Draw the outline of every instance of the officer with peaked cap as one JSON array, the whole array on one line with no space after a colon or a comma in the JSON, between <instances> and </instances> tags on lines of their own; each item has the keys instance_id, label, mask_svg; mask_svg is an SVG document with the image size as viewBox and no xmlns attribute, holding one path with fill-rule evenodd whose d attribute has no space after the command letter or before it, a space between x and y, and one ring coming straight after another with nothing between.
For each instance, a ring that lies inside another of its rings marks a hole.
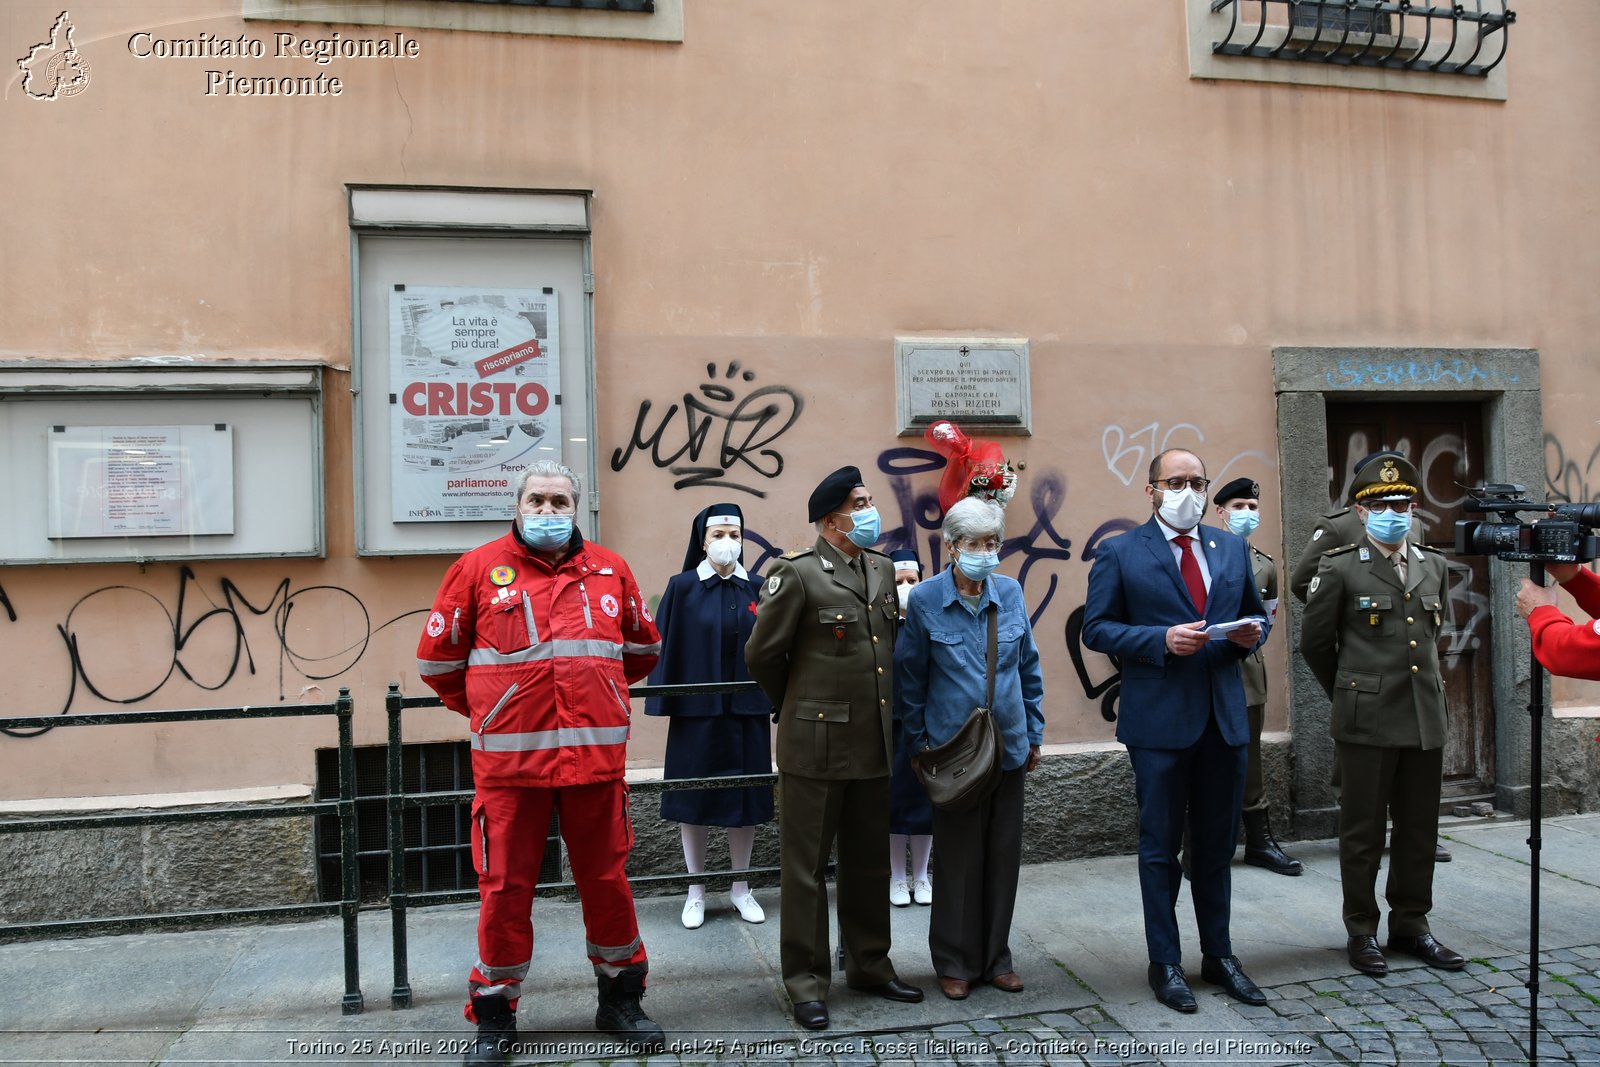
<instances>
[{"instance_id":1,"label":"officer with peaked cap","mask_svg":"<svg viewBox=\"0 0 1600 1067\"><path fill-rule=\"evenodd\" d=\"M1270 807L1263 788L1260 744L1267 693L1267 674L1260 647L1255 648L1241 662L1249 728L1248 763L1242 803L1242 819L1245 831L1245 862L1283 875L1298 876L1304 871L1301 862L1287 855L1277 843L1270 824ZM1233 532L1249 540L1260 520L1260 485L1243 476L1224 485L1212 498L1219 518ZM1250 542L1250 558L1254 582L1262 601L1271 611L1275 611L1279 594L1277 569L1273 559Z\"/></svg>"},{"instance_id":2,"label":"officer with peaked cap","mask_svg":"<svg viewBox=\"0 0 1600 1067\"><path fill-rule=\"evenodd\" d=\"M775 709L782 892L780 907L780 967L797 1023L812 1030L827 1028L831 957L825 873L831 851L837 842L837 912L848 986L900 1002L921 1002L922 991L899 980L890 958L889 866L886 851L891 750L892 670L898 608L891 560L871 547L879 538L879 515L856 467L843 467L826 476L810 496L808 513L818 535L814 544L772 562L761 590L756 621L744 651L747 668Z\"/></svg>"},{"instance_id":3,"label":"officer with peaked cap","mask_svg":"<svg viewBox=\"0 0 1600 1067\"><path fill-rule=\"evenodd\" d=\"M1411 520L1421 480L1416 468L1401 456L1381 454L1368 460L1355 474L1355 509L1365 528L1359 541L1326 551L1308 588L1300 645L1302 655L1333 703L1330 724L1340 782L1340 862L1348 956L1353 968L1375 976L1387 973L1387 961L1377 942L1380 915L1375 889L1388 819L1393 825L1387 900L1390 906L1388 950L1413 956L1438 969L1460 970L1465 959L1434 939L1429 929L1447 711L1437 642L1449 591L1444 555L1420 543Z\"/></svg>"},{"instance_id":4,"label":"officer with peaked cap","mask_svg":"<svg viewBox=\"0 0 1600 1067\"><path fill-rule=\"evenodd\" d=\"M1352 479L1351 493L1352 497L1351 505L1328 512L1319 518L1292 571L1290 589L1296 599L1304 604L1308 586L1315 575L1323 554L1335 548L1356 543L1365 536L1362 520L1354 505L1353 495L1360 483ZM1405 459L1401 451L1383 450L1369 454L1358 461L1354 469L1359 473L1375 461L1387 458ZM1435 844L1435 862L1451 862L1453 855L1441 844ZM1337 793L1340 785L1336 770L1332 785Z\"/></svg>"}]
</instances>

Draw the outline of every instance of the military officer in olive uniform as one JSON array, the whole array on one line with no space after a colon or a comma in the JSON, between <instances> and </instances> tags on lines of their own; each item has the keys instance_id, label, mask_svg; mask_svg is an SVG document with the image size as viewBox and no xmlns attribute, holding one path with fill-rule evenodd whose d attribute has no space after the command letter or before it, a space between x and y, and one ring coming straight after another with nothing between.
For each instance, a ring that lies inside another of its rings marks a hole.
<instances>
[{"instance_id":1,"label":"military officer in olive uniform","mask_svg":"<svg viewBox=\"0 0 1600 1067\"><path fill-rule=\"evenodd\" d=\"M1297 876L1303 872L1302 864L1282 851L1270 826L1270 807L1263 789L1260 743L1267 697L1266 668L1259 645L1240 662L1249 729L1247 774L1243 793L1242 814L1246 844L1244 862L1284 875ZM1212 499L1219 518L1231 531L1249 540L1260 521L1260 484L1248 478L1237 478L1224 485ZM1264 605L1275 614L1279 594L1277 568L1272 558L1251 543L1250 556L1254 582Z\"/></svg>"},{"instance_id":2,"label":"military officer in olive uniform","mask_svg":"<svg viewBox=\"0 0 1600 1067\"><path fill-rule=\"evenodd\" d=\"M1386 896L1390 907L1388 947L1442 969L1460 970L1465 959L1434 939L1429 929L1446 725L1446 704L1437 642L1448 590L1444 555L1409 536L1420 478L1413 464L1399 457L1384 454L1365 463L1355 477L1356 510L1365 528L1360 541L1326 552L1308 589L1300 646L1303 657L1332 700L1331 728L1340 783L1340 862L1348 956L1353 967L1371 975L1387 974L1387 963L1376 939L1380 916L1375 887L1384 844L1386 819L1392 819L1391 861Z\"/></svg>"},{"instance_id":3,"label":"military officer in olive uniform","mask_svg":"<svg viewBox=\"0 0 1600 1067\"><path fill-rule=\"evenodd\" d=\"M749 673L775 707L781 864L780 965L797 1022L810 1030L827 1028L831 957L825 870L837 840L837 910L848 986L902 1002L921 1002L923 991L900 981L890 960L889 865L883 842L887 838L891 752L893 650L899 613L892 560L870 547L879 537L879 515L856 467L844 467L827 476L810 496L808 513L819 535L814 545L770 563L744 657Z\"/></svg>"},{"instance_id":4,"label":"military officer in olive uniform","mask_svg":"<svg viewBox=\"0 0 1600 1067\"><path fill-rule=\"evenodd\" d=\"M1365 529L1360 516L1353 505L1331 511L1320 517L1291 575L1290 587L1294 597L1302 603L1306 601L1307 589L1324 554L1332 549L1360 542L1365 536ZM1367 455L1357 463L1355 469L1359 472L1375 460L1386 458L1404 459L1403 453L1391 450L1384 450ZM1441 843L1435 846L1435 861L1439 863L1452 862L1453 856ZM1336 793L1340 787L1336 767L1332 784Z\"/></svg>"}]
</instances>

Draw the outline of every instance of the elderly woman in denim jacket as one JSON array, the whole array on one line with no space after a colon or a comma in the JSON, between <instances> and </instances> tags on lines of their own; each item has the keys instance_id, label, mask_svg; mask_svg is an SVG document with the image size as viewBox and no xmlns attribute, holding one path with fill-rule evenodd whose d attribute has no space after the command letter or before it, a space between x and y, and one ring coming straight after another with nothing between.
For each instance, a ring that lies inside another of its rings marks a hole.
<instances>
[{"instance_id":1,"label":"elderly woman in denim jacket","mask_svg":"<svg viewBox=\"0 0 1600 1067\"><path fill-rule=\"evenodd\" d=\"M1008 941L1020 871L1024 776L1038 765L1043 731L1043 681L1039 657L1018 581L994 573L1004 535L1004 511L991 500L968 496L949 507L941 530L946 549L954 562L939 575L913 588L895 654L895 695L901 703L906 741L913 754L948 741L986 697L988 612L997 612L998 641L992 714L1003 739L1002 772L999 788L974 809L957 814L934 808L933 882L939 887L930 914L929 945L941 989L949 999L965 999L973 982L989 983L1006 992L1021 992L1024 981L1014 970Z\"/></svg>"}]
</instances>

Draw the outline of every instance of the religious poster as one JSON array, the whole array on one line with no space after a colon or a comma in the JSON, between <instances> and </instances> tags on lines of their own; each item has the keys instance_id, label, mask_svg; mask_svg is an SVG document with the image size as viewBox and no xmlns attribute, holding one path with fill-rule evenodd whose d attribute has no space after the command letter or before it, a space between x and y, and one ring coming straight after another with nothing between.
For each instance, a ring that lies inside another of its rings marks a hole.
<instances>
[{"instance_id":1,"label":"religious poster","mask_svg":"<svg viewBox=\"0 0 1600 1067\"><path fill-rule=\"evenodd\" d=\"M502 289L395 286L390 299L392 454L391 460L392 520L396 522L507 520L513 513L513 496L519 475L535 458L560 459L558 299L553 289Z\"/></svg>"},{"instance_id":2,"label":"religious poster","mask_svg":"<svg viewBox=\"0 0 1600 1067\"><path fill-rule=\"evenodd\" d=\"M47 434L48 492L48 537L59 539L140 536L231 535L234 531L233 435L230 426L218 424L190 426L53 426Z\"/></svg>"}]
</instances>

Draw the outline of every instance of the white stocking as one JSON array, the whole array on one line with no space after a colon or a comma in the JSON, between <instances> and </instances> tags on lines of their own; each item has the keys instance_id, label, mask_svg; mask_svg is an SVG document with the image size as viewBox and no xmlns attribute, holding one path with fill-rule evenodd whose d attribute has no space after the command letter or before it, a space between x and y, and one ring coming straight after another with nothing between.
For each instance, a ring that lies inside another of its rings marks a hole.
<instances>
[{"instance_id":1,"label":"white stocking","mask_svg":"<svg viewBox=\"0 0 1600 1067\"><path fill-rule=\"evenodd\" d=\"M731 864L734 870L749 868L752 855L755 835L755 826L730 827L727 832ZM741 898L749 893L748 881L736 881L731 885L730 898Z\"/></svg>"},{"instance_id":2,"label":"white stocking","mask_svg":"<svg viewBox=\"0 0 1600 1067\"><path fill-rule=\"evenodd\" d=\"M913 880L929 881L929 864L933 841L932 834L925 835L911 835L909 838L912 857L913 875Z\"/></svg>"},{"instance_id":3,"label":"white stocking","mask_svg":"<svg viewBox=\"0 0 1600 1067\"><path fill-rule=\"evenodd\" d=\"M687 874L697 874L704 871L707 842L707 830L705 826L684 823L680 825ZM704 895L704 885L691 885L688 889L688 900L702 899Z\"/></svg>"}]
</instances>

